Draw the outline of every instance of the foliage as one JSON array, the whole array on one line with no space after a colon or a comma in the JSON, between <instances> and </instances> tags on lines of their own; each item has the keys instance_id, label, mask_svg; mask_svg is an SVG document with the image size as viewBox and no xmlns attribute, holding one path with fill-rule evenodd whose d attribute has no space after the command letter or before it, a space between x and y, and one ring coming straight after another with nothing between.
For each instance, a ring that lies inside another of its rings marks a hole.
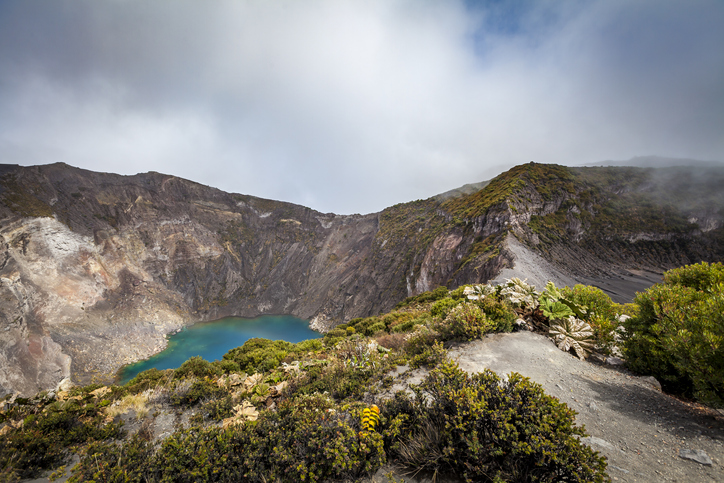
<instances>
[{"instance_id":1,"label":"foliage","mask_svg":"<svg viewBox=\"0 0 724 483\"><path fill-rule=\"evenodd\" d=\"M174 371L170 370L165 371L161 371L155 368L153 368L142 372L125 384L125 387L128 392L132 394L138 393L157 386L167 384L173 377Z\"/></svg>"},{"instance_id":2,"label":"foliage","mask_svg":"<svg viewBox=\"0 0 724 483\"><path fill-rule=\"evenodd\" d=\"M639 308L639 314L624 322L625 332L623 348L629 367L636 372L655 376L666 390L687 396L718 407L724 407L724 284L721 280L724 273L724 265L720 263L707 264L702 263L666 272L663 284L658 284L637 295L635 302Z\"/></svg>"},{"instance_id":3,"label":"foliage","mask_svg":"<svg viewBox=\"0 0 724 483\"><path fill-rule=\"evenodd\" d=\"M564 287L561 291L563 299L571 302L586 309L586 314L576 316L588 322L593 330L597 349L606 353L610 353L616 345L616 331L620 325L620 319L622 315L632 316L635 312L632 306L626 306L615 303L601 289L592 286L576 285L572 288Z\"/></svg>"},{"instance_id":4,"label":"foliage","mask_svg":"<svg viewBox=\"0 0 724 483\"><path fill-rule=\"evenodd\" d=\"M516 277L507 280L502 289L500 295L508 299L515 306L523 308L535 308L538 304L539 293L535 289L535 287Z\"/></svg>"},{"instance_id":5,"label":"foliage","mask_svg":"<svg viewBox=\"0 0 724 483\"><path fill-rule=\"evenodd\" d=\"M68 481L72 483L86 481L121 482L144 482L149 481L148 477L155 471L152 465L153 445L143 438L137 433L128 441L124 444L109 442L93 442L86 450L85 455L73 469L72 474Z\"/></svg>"},{"instance_id":6,"label":"foliage","mask_svg":"<svg viewBox=\"0 0 724 483\"><path fill-rule=\"evenodd\" d=\"M207 400L219 398L226 394L226 390L216 385L218 384L208 377L201 379L192 378L183 380L179 383L171 395L170 401L172 405L183 406L193 406Z\"/></svg>"},{"instance_id":7,"label":"foliage","mask_svg":"<svg viewBox=\"0 0 724 483\"><path fill-rule=\"evenodd\" d=\"M553 337L559 349L567 352L572 349L580 360L584 360L588 352L594 346L593 331L589 324L571 315L563 319L557 319L551 322L549 334Z\"/></svg>"},{"instance_id":8,"label":"foliage","mask_svg":"<svg viewBox=\"0 0 724 483\"><path fill-rule=\"evenodd\" d=\"M495 327L495 323L489 319L479 306L471 302L467 302L458 305L451 310L444 321L436 325L436 328L444 340L448 340L452 339L470 341L482 337L485 333L489 332Z\"/></svg>"},{"instance_id":9,"label":"foliage","mask_svg":"<svg viewBox=\"0 0 724 483\"><path fill-rule=\"evenodd\" d=\"M445 287L438 287L432 291L428 291L418 295L409 297L397 304L396 309L398 309L409 306L423 304L436 301L448 296L449 290Z\"/></svg>"},{"instance_id":10,"label":"foliage","mask_svg":"<svg viewBox=\"0 0 724 483\"><path fill-rule=\"evenodd\" d=\"M120 437L122 433L119 424L103 424L103 416L99 402L90 397L90 401L78 400L56 401L42 400L38 406L28 406L22 426L5 435L0 442L0 481L13 481L18 479L35 477L40 470L55 468L67 460L67 447L82 444L87 442Z\"/></svg>"},{"instance_id":11,"label":"foliage","mask_svg":"<svg viewBox=\"0 0 724 483\"><path fill-rule=\"evenodd\" d=\"M221 375L222 371L212 363L205 360L199 356L192 357L184 362L179 368L174 371L174 376L177 378L185 378L191 376L201 378Z\"/></svg>"},{"instance_id":12,"label":"foliage","mask_svg":"<svg viewBox=\"0 0 724 483\"><path fill-rule=\"evenodd\" d=\"M410 366L413 368L418 368L423 366L431 368L436 366L447 359L448 352L440 341L434 341L431 345L421 346L421 350L417 351L410 359Z\"/></svg>"},{"instance_id":13,"label":"foliage","mask_svg":"<svg viewBox=\"0 0 724 483\"><path fill-rule=\"evenodd\" d=\"M568 305L554 299L541 297L539 307L545 317L549 318L552 321L566 319L575 315Z\"/></svg>"},{"instance_id":14,"label":"foliage","mask_svg":"<svg viewBox=\"0 0 724 483\"><path fill-rule=\"evenodd\" d=\"M430 313L433 317L437 317L443 319L445 319L450 311L460 303L461 301L446 297L436 302L431 306Z\"/></svg>"},{"instance_id":15,"label":"foliage","mask_svg":"<svg viewBox=\"0 0 724 483\"><path fill-rule=\"evenodd\" d=\"M223 359L237 363L241 371L249 373L262 372L271 370L279 366L286 357L302 354L312 351L320 350L322 347L322 341L314 339L305 341L295 344L279 340L273 341L267 339L253 338L247 341L240 347L231 350L224 355ZM346 335L346 332L342 331L342 335Z\"/></svg>"},{"instance_id":16,"label":"foliage","mask_svg":"<svg viewBox=\"0 0 724 483\"><path fill-rule=\"evenodd\" d=\"M161 481L188 482L211 481L233 482L238 481L258 482L271 481L291 482L336 479L354 479L374 471L386 461L380 433L358 431L359 411L354 407L339 407L323 396L316 395L283 402L276 412L266 412L256 421L232 427L226 430L214 427L205 429L197 427L175 432L154 452L151 445L137 437L124 445L100 443L90 447L74 471L73 481Z\"/></svg>"},{"instance_id":17,"label":"foliage","mask_svg":"<svg viewBox=\"0 0 724 483\"><path fill-rule=\"evenodd\" d=\"M469 300L479 300L492 295L496 292L495 288L491 285L487 284L478 285L466 286L463 293Z\"/></svg>"},{"instance_id":18,"label":"foliage","mask_svg":"<svg viewBox=\"0 0 724 483\"><path fill-rule=\"evenodd\" d=\"M718 285L724 283L724 264L720 263L710 263L703 262L701 263L677 268L667 271L664 275L664 284L669 285L679 285L691 288L698 291L711 292L715 290Z\"/></svg>"},{"instance_id":19,"label":"foliage","mask_svg":"<svg viewBox=\"0 0 724 483\"><path fill-rule=\"evenodd\" d=\"M512 331L514 322L518 317L511 303L505 299L500 299L496 296L487 296L475 302L478 307L480 307L490 321L494 322L494 330L498 332L508 332Z\"/></svg>"},{"instance_id":20,"label":"foliage","mask_svg":"<svg viewBox=\"0 0 724 483\"><path fill-rule=\"evenodd\" d=\"M414 398L400 392L383 407L385 445L391 453L413 469L455 474L469 481L489 481L598 482L607 481L605 460L583 444L576 438L585 435L583 428L574 426L575 412L556 399L545 394L540 386L514 372L505 381L489 370L472 376L459 369L455 363L447 362L432 371L419 387L413 387Z\"/></svg>"}]
</instances>

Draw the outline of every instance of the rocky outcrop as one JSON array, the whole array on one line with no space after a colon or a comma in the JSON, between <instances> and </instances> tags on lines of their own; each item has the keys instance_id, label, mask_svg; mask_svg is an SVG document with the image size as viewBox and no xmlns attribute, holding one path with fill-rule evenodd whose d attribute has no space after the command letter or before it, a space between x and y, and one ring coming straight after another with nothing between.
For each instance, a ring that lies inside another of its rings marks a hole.
<instances>
[{"instance_id":1,"label":"rocky outcrop","mask_svg":"<svg viewBox=\"0 0 724 483\"><path fill-rule=\"evenodd\" d=\"M52 387L67 376L78 382L108 379L123 365L149 356L165 347L165 335L190 323L231 315L252 317L265 313L285 313L312 320L312 326L322 331L348 319L387 311L404 298L443 285L450 287L491 280L523 258L523 251L534 252L564 276L576 281L626 268L654 270L719 256L722 252L722 207L710 199L671 211L655 196L663 190L671 191L665 181L648 182L645 176L632 177L621 168L608 168L602 181L588 171L541 165L520 166L484 184L426 200L397 205L376 214L343 216L320 213L302 206L225 192L158 172L126 176L85 171L62 164L33 167L0 166L0 393L18 391L27 394ZM627 192L652 205L637 224L620 222L616 231L607 226L616 218L616 203L622 200L629 216L632 207ZM670 221L654 223L660 215Z\"/></svg>"}]
</instances>

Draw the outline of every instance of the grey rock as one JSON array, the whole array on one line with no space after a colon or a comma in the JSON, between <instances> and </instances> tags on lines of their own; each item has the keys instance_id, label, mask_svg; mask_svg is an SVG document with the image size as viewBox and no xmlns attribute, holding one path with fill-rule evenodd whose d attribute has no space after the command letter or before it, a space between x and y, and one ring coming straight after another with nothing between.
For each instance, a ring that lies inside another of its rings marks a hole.
<instances>
[{"instance_id":1,"label":"grey rock","mask_svg":"<svg viewBox=\"0 0 724 483\"><path fill-rule=\"evenodd\" d=\"M618 357L612 356L611 356L605 359L606 364L614 366L621 366L626 363L625 362L624 360Z\"/></svg>"},{"instance_id":2,"label":"grey rock","mask_svg":"<svg viewBox=\"0 0 724 483\"><path fill-rule=\"evenodd\" d=\"M709 456L702 450L681 449L678 455L682 458L691 460L706 466L712 466L713 463Z\"/></svg>"},{"instance_id":3,"label":"grey rock","mask_svg":"<svg viewBox=\"0 0 724 483\"><path fill-rule=\"evenodd\" d=\"M655 377L651 376L646 376L648 377L641 377L640 380L653 388L658 391L662 391L661 385L657 379Z\"/></svg>"},{"instance_id":4,"label":"grey rock","mask_svg":"<svg viewBox=\"0 0 724 483\"><path fill-rule=\"evenodd\" d=\"M581 442L589 446L593 445L608 449L608 450L620 452L620 450L610 443L600 438L593 436L589 436L587 437L581 438Z\"/></svg>"}]
</instances>

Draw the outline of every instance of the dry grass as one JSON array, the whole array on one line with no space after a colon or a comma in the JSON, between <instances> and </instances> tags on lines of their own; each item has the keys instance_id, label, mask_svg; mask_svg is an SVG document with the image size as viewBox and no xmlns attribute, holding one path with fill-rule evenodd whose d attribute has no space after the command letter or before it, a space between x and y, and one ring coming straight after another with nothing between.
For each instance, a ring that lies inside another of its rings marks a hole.
<instances>
[{"instance_id":1,"label":"dry grass","mask_svg":"<svg viewBox=\"0 0 724 483\"><path fill-rule=\"evenodd\" d=\"M132 409L134 410L138 419L142 419L146 417L149 411L148 405L149 393L150 392L146 391L145 392L133 395L127 395L112 405L105 408L105 414L111 419L117 416L125 413Z\"/></svg>"},{"instance_id":2,"label":"dry grass","mask_svg":"<svg viewBox=\"0 0 724 483\"><path fill-rule=\"evenodd\" d=\"M406 338L404 333L394 333L390 334L387 334L374 338L379 345L388 349L397 350L401 350L404 346L406 342Z\"/></svg>"}]
</instances>

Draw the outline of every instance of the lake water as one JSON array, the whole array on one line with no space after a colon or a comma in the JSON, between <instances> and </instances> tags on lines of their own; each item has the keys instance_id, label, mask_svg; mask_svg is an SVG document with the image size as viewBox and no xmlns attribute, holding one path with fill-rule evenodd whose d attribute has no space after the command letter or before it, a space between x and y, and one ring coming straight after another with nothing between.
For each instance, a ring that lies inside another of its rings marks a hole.
<instances>
[{"instance_id":1,"label":"lake water","mask_svg":"<svg viewBox=\"0 0 724 483\"><path fill-rule=\"evenodd\" d=\"M274 340L282 340L295 343L305 340L319 338L321 334L310 329L308 321L287 315L265 315L253 319L230 317L210 322L198 323L184 329L180 332L168 337L169 341L166 349L148 359L124 367L120 374L120 383L125 384L139 373L152 368L163 369L177 368L190 357L199 356L208 361L221 360L224 354L234 348L238 347L251 338L262 338Z\"/></svg>"}]
</instances>

